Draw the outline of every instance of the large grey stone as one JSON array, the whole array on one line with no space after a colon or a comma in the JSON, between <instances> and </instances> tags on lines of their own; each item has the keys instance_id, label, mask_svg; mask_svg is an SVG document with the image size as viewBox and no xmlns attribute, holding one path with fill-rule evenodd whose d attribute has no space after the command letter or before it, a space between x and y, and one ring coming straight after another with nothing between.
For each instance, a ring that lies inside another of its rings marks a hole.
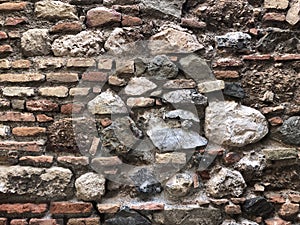
<instances>
[{"instance_id":1,"label":"large grey stone","mask_svg":"<svg viewBox=\"0 0 300 225\"><path fill-rule=\"evenodd\" d=\"M179 70L178 69L176 65L165 55L158 55L151 60L148 65L147 71L150 76L160 79L168 79L175 78L177 75Z\"/></svg>"},{"instance_id":2,"label":"large grey stone","mask_svg":"<svg viewBox=\"0 0 300 225\"><path fill-rule=\"evenodd\" d=\"M21 45L22 53L26 56L34 56L47 55L49 54L51 49L51 45L49 36L48 31L47 29L30 29L28 30L22 34L21 41Z\"/></svg>"},{"instance_id":3,"label":"large grey stone","mask_svg":"<svg viewBox=\"0 0 300 225\"><path fill-rule=\"evenodd\" d=\"M137 77L131 79L125 89L124 88L125 94L134 96L135 95L142 95L150 91L154 90L157 86L156 84L148 80L147 78L143 77Z\"/></svg>"},{"instance_id":4,"label":"large grey stone","mask_svg":"<svg viewBox=\"0 0 300 225\"><path fill-rule=\"evenodd\" d=\"M188 53L195 52L195 51L203 49L204 47L203 45L199 43L196 36L186 32L174 29L175 28L168 28L156 34L151 37L149 43L149 47L152 53L155 54L177 53Z\"/></svg>"},{"instance_id":5,"label":"large grey stone","mask_svg":"<svg viewBox=\"0 0 300 225\"><path fill-rule=\"evenodd\" d=\"M185 89L181 90L178 90L169 92L164 94L162 98L164 101L173 104L179 104L202 105L206 105L207 103L207 99L205 96L198 93L194 90L190 89Z\"/></svg>"},{"instance_id":6,"label":"large grey stone","mask_svg":"<svg viewBox=\"0 0 300 225\"><path fill-rule=\"evenodd\" d=\"M295 117L290 117L289 119L285 121L280 129L280 131L283 137L282 139L285 143L295 145L300 145L300 116L293 116Z\"/></svg>"},{"instance_id":7,"label":"large grey stone","mask_svg":"<svg viewBox=\"0 0 300 225\"><path fill-rule=\"evenodd\" d=\"M153 13L159 12L160 13L172 16L179 18L181 17L182 8L184 3L185 3L185 0L172 0L168 1L152 0L141 0L142 6L142 10L144 10L148 13L152 12Z\"/></svg>"},{"instance_id":8,"label":"large grey stone","mask_svg":"<svg viewBox=\"0 0 300 225\"><path fill-rule=\"evenodd\" d=\"M211 179L207 182L206 187L207 192L213 197L217 198L221 198L227 196L231 196L238 197L242 195L244 190L247 186L240 172L233 170L225 168L222 168L218 173L213 175Z\"/></svg>"},{"instance_id":9,"label":"large grey stone","mask_svg":"<svg viewBox=\"0 0 300 225\"><path fill-rule=\"evenodd\" d=\"M35 5L35 12L38 18L42 18L50 20L70 19L78 19L76 7L72 5L59 1L52 1L46 0L44 1L38 1Z\"/></svg>"},{"instance_id":10,"label":"large grey stone","mask_svg":"<svg viewBox=\"0 0 300 225\"><path fill-rule=\"evenodd\" d=\"M22 166L13 166L9 167L0 167L0 201L18 201L53 200L62 200L72 195L71 189L72 183L72 172L68 169L63 168L59 167L53 167L49 169L42 168L38 168Z\"/></svg>"},{"instance_id":11,"label":"large grey stone","mask_svg":"<svg viewBox=\"0 0 300 225\"><path fill-rule=\"evenodd\" d=\"M292 0L290 3L290 7L288 11L286 16L286 20L289 24L293 26L297 24L300 20L300 0Z\"/></svg>"},{"instance_id":12,"label":"large grey stone","mask_svg":"<svg viewBox=\"0 0 300 225\"><path fill-rule=\"evenodd\" d=\"M105 192L105 179L103 175L101 175L90 172L83 175L78 178L75 182L76 192L76 196L80 199L86 201L99 201L104 194Z\"/></svg>"},{"instance_id":13,"label":"large grey stone","mask_svg":"<svg viewBox=\"0 0 300 225\"><path fill-rule=\"evenodd\" d=\"M221 211L221 210L214 208L206 208L200 207L196 205L188 205L184 206L173 206L165 207L165 209L163 213L163 219L162 224L167 225L200 225L198 224L213 225L219 224L222 222L223 218Z\"/></svg>"},{"instance_id":14,"label":"large grey stone","mask_svg":"<svg viewBox=\"0 0 300 225\"><path fill-rule=\"evenodd\" d=\"M85 56L90 56L98 54L101 50L104 42L104 40L102 32L98 31L83 31L75 35L68 35L60 37L55 40L52 45L52 50L55 56L76 56L80 57Z\"/></svg>"},{"instance_id":15,"label":"large grey stone","mask_svg":"<svg viewBox=\"0 0 300 225\"><path fill-rule=\"evenodd\" d=\"M88 110L93 114L123 114L127 113L127 109L125 104L121 98L116 94L110 90L106 90L108 91L102 93L88 103Z\"/></svg>"},{"instance_id":16,"label":"large grey stone","mask_svg":"<svg viewBox=\"0 0 300 225\"><path fill-rule=\"evenodd\" d=\"M206 109L205 128L205 133L207 138L210 139L217 144L231 146L236 146L241 147L251 143L254 143L262 139L268 132L268 124L264 116L258 111L252 108L244 106L234 102L229 102L211 102Z\"/></svg>"},{"instance_id":17,"label":"large grey stone","mask_svg":"<svg viewBox=\"0 0 300 225\"><path fill-rule=\"evenodd\" d=\"M178 110L173 110L165 113L165 118L173 119L188 120L192 120L196 122L200 122L199 118L193 113L189 111L180 109L176 109Z\"/></svg>"}]
</instances>

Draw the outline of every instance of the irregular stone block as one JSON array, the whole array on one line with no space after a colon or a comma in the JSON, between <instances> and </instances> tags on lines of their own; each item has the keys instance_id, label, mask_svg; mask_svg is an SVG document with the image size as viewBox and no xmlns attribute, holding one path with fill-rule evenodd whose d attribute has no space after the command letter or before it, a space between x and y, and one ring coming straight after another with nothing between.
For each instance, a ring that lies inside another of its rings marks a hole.
<instances>
[{"instance_id":1,"label":"irregular stone block","mask_svg":"<svg viewBox=\"0 0 300 225\"><path fill-rule=\"evenodd\" d=\"M121 23L121 13L119 13L113 9L111 9L104 7L99 7L91 9L87 13L87 25L91 27L99 27L116 23Z\"/></svg>"},{"instance_id":2,"label":"irregular stone block","mask_svg":"<svg viewBox=\"0 0 300 225\"><path fill-rule=\"evenodd\" d=\"M143 77L135 77L131 79L128 84L125 88L124 90L125 94L134 96L137 95L142 95L150 91L154 90L157 86L156 84L148 80L147 78Z\"/></svg>"},{"instance_id":3,"label":"irregular stone block","mask_svg":"<svg viewBox=\"0 0 300 225\"><path fill-rule=\"evenodd\" d=\"M176 18L181 18L181 14L183 5L185 2L184 0L175 0L164 2L166 1L154 0L141 0L142 8L142 10L146 12L151 14L156 13L165 14L171 16L178 17Z\"/></svg>"},{"instance_id":4,"label":"irregular stone block","mask_svg":"<svg viewBox=\"0 0 300 225\"><path fill-rule=\"evenodd\" d=\"M235 49L239 50L250 49L251 40L251 36L249 34L240 32L230 32L222 36L216 36L215 39L217 43L218 47L234 48Z\"/></svg>"},{"instance_id":5,"label":"irregular stone block","mask_svg":"<svg viewBox=\"0 0 300 225\"><path fill-rule=\"evenodd\" d=\"M256 216L260 216L264 218L268 216L273 212L274 208L275 207L264 198L262 197L254 197L256 198L247 199L244 204L243 207L244 210L247 214Z\"/></svg>"},{"instance_id":6,"label":"irregular stone block","mask_svg":"<svg viewBox=\"0 0 300 225\"><path fill-rule=\"evenodd\" d=\"M293 116L295 117L291 117L283 123L282 127L280 128L280 132L283 138L282 137L282 141L288 144L296 145L300 145L300 116Z\"/></svg>"},{"instance_id":7,"label":"irregular stone block","mask_svg":"<svg viewBox=\"0 0 300 225\"><path fill-rule=\"evenodd\" d=\"M10 167L1 167L0 172L0 196L1 201L20 201L21 199L26 201L45 200L53 200L64 199L72 195L71 190L72 180L72 172L68 169L57 167L53 167L49 169L20 166L14 166Z\"/></svg>"}]
</instances>

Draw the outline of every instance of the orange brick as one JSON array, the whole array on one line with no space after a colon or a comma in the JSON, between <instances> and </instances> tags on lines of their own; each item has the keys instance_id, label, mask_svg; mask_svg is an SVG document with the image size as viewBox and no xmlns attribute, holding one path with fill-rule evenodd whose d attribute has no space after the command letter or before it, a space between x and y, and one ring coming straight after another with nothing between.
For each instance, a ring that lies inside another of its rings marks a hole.
<instances>
[{"instance_id":1,"label":"orange brick","mask_svg":"<svg viewBox=\"0 0 300 225\"><path fill-rule=\"evenodd\" d=\"M83 215L90 215L92 212L93 207L91 203L81 202L52 202L50 208L50 212L54 215L76 215L74 214L78 215L82 214Z\"/></svg>"},{"instance_id":2,"label":"orange brick","mask_svg":"<svg viewBox=\"0 0 300 225\"><path fill-rule=\"evenodd\" d=\"M0 11L20 11L25 9L27 5L27 2L19 2L15 3L11 2L8 2L0 4Z\"/></svg>"},{"instance_id":3,"label":"orange brick","mask_svg":"<svg viewBox=\"0 0 300 225\"><path fill-rule=\"evenodd\" d=\"M46 128L40 127L16 127L12 129L12 131L13 135L18 136L23 136L21 137L30 136L34 136L38 135L43 134L46 132Z\"/></svg>"},{"instance_id":4,"label":"orange brick","mask_svg":"<svg viewBox=\"0 0 300 225\"><path fill-rule=\"evenodd\" d=\"M18 204L0 204L0 213L1 215L10 216L16 215L21 216L31 214L35 215L44 214L47 210L47 204L36 204L26 203L22 204L16 203Z\"/></svg>"},{"instance_id":5,"label":"orange brick","mask_svg":"<svg viewBox=\"0 0 300 225\"><path fill-rule=\"evenodd\" d=\"M15 60L17 61L13 61L11 65L13 68L18 69L26 69L30 68L32 64L31 65L31 61L27 60Z\"/></svg>"}]
</instances>

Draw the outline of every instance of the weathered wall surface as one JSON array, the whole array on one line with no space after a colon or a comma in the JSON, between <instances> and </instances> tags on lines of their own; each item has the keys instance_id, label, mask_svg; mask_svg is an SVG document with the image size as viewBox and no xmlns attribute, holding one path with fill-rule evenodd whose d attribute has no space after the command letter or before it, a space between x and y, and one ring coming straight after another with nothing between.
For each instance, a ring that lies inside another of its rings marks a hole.
<instances>
[{"instance_id":1,"label":"weathered wall surface","mask_svg":"<svg viewBox=\"0 0 300 225\"><path fill-rule=\"evenodd\" d=\"M299 162L300 130L300 0L218 0L63 0L59 1L43 0L14 1L0 0L0 216L0 225L74 225L119 224L211 225L300 224L300 166ZM136 41L148 45L153 57L146 56L142 45L126 45L127 51L119 47Z\"/></svg>"}]
</instances>

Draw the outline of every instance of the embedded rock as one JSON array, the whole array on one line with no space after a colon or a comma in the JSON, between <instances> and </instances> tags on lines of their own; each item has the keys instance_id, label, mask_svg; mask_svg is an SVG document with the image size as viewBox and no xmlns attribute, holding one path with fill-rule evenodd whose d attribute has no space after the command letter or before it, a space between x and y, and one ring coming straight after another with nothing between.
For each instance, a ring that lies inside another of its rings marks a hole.
<instances>
[{"instance_id":1,"label":"embedded rock","mask_svg":"<svg viewBox=\"0 0 300 225\"><path fill-rule=\"evenodd\" d=\"M132 210L130 210L127 208L124 209L117 213L115 217L108 219L104 222L104 225L145 225L150 225L152 224L150 220L137 212Z\"/></svg>"},{"instance_id":2,"label":"embedded rock","mask_svg":"<svg viewBox=\"0 0 300 225\"><path fill-rule=\"evenodd\" d=\"M110 90L107 91L102 93L88 103L88 110L93 114L101 114L99 115L108 114L123 114L127 113L127 109L125 104L121 98L116 94Z\"/></svg>"},{"instance_id":3,"label":"embedded rock","mask_svg":"<svg viewBox=\"0 0 300 225\"><path fill-rule=\"evenodd\" d=\"M224 95L241 99L245 98L245 92L240 83L232 82L233 83L229 82L226 82L225 84Z\"/></svg>"},{"instance_id":4,"label":"embedded rock","mask_svg":"<svg viewBox=\"0 0 300 225\"><path fill-rule=\"evenodd\" d=\"M134 96L135 95L142 95L150 91L154 90L157 86L156 84L148 80L147 78L143 77L137 77L131 79L128 84L125 88L125 94Z\"/></svg>"},{"instance_id":5,"label":"embedded rock","mask_svg":"<svg viewBox=\"0 0 300 225\"><path fill-rule=\"evenodd\" d=\"M192 112L180 109L175 110L171 111L165 113L164 117L170 119L174 119L187 120L191 120L195 122L200 122L199 118L193 113Z\"/></svg>"},{"instance_id":6,"label":"embedded rock","mask_svg":"<svg viewBox=\"0 0 300 225\"><path fill-rule=\"evenodd\" d=\"M220 198L231 195L237 197L241 196L244 190L247 186L241 173L237 171L225 168L223 168L209 180L206 185L207 189L207 191L211 196L216 198Z\"/></svg>"},{"instance_id":7,"label":"embedded rock","mask_svg":"<svg viewBox=\"0 0 300 225\"><path fill-rule=\"evenodd\" d=\"M181 14L183 5L185 2L184 0L175 0L169 1L151 0L141 0L142 8L142 10L147 11L147 13L151 13L149 14L160 12L158 13L165 14L171 16L178 17L176 18L181 18Z\"/></svg>"},{"instance_id":8,"label":"embedded rock","mask_svg":"<svg viewBox=\"0 0 300 225\"><path fill-rule=\"evenodd\" d=\"M300 116L293 116L295 117L290 117L289 119L285 121L280 129L280 132L283 138L282 137L282 141L288 144L295 145L300 145Z\"/></svg>"},{"instance_id":9,"label":"embedded rock","mask_svg":"<svg viewBox=\"0 0 300 225\"><path fill-rule=\"evenodd\" d=\"M251 152L244 156L239 162L235 164L234 168L241 172L245 180L246 181L250 181L254 178L259 178L257 177L261 176L263 171L266 166L266 160L264 155L253 152Z\"/></svg>"},{"instance_id":10,"label":"embedded rock","mask_svg":"<svg viewBox=\"0 0 300 225\"><path fill-rule=\"evenodd\" d=\"M191 190L193 183L194 183L192 174L186 173L181 173L175 175L169 180L168 180L166 184L165 189L171 196L177 198L186 196Z\"/></svg>"},{"instance_id":11,"label":"embedded rock","mask_svg":"<svg viewBox=\"0 0 300 225\"><path fill-rule=\"evenodd\" d=\"M297 24L300 20L300 0L292 0L290 4L290 7L288 11L286 16L286 20L289 24L293 26Z\"/></svg>"},{"instance_id":12,"label":"embedded rock","mask_svg":"<svg viewBox=\"0 0 300 225\"><path fill-rule=\"evenodd\" d=\"M163 219L162 224L167 225L200 225L198 224L213 225L219 224L222 222L223 218L222 214L220 210L215 208L206 208L200 207L197 205L187 205L185 206L172 206L165 209L163 213Z\"/></svg>"},{"instance_id":13,"label":"embedded rock","mask_svg":"<svg viewBox=\"0 0 300 225\"><path fill-rule=\"evenodd\" d=\"M207 97L206 97L203 95L198 93L194 90L190 89L181 89L183 90L178 90L169 92L163 95L163 101L173 104L178 104L195 105L206 105L207 103Z\"/></svg>"},{"instance_id":14,"label":"embedded rock","mask_svg":"<svg viewBox=\"0 0 300 225\"><path fill-rule=\"evenodd\" d=\"M85 201L97 201L101 200L101 196L103 196L105 192L105 178L101 175L89 172L81 176L75 181L76 193L77 198L78 198Z\"/></svg>"},{"instance_id":15,"label":"embedded rock","mask_svg":"<svg viewBox=\"0 0 300 225\"><path fill-rule=\"evenodd\" d=\"M158 79L167 79L174 78L176 77L178 73L178 69L177 67L167 56L163 55L158 55L149 62L147 70L148 73L147 74Z\"/></svg>"},{"instance_id":16,"label":"embedded rock","mask_svg":"<svg viewBox=\"0 0 300 225\"><path fill-rule=\"evenodd\" d=\"M0 167L0 199L5 201L17 201L24 200L22 201L48 200L62 200L72 195L71 191L72 173L69 169L62 168L58 167L53 167L49 169L42 168L38 168L22 166L13 166L9 167Z\"/></svg>"},{"instance_id":17,"label":"embedded rock","mask_svg":"<svg viewBox=\"0 0 300 225\"><path fill-rule=\"evenodd\" d=\"M113 9L111 9L104 7L98 7L92 9L87 12L87 25L91 27L98 27L106 25L108 25L121 22L121 13L119 13Z\"/></svg>"},{"instance_id":18,"label":"embedded rock","mask_svg":"<svg viewBox=\"0 0 300 225\"><path fill-rule=\"evenodd\" d=\"M11 134L11 130L10 126L5 126L7 125L0 124L0 137L6 137L10 135Z\"/></svg>"},{"instance_id":19,"label":"embedded rock","mask_svg":"<svg viewBox=\"0 0 300 225\"><path fill-rule=\"evenodd\" d=\"M250 215L256 216L260 216L264 218L268 216L273 212L274 208L275 207L264 198L262 197L254 197L256 198L247 199L244 204L243 207L245 212Z\"/></svg>"},{"instance_id":20,"label":"embedded rock","mask_svg":"<svg viewBox=\"0 0 300 225\"><path fill-rule=\"evenodd\" d=\"M104 41L103 34L99 31L83 31L75 35L68 35L58 38L53 42L52 46L52 50L55 56L68 56L77 57L90 56L98 54L101 50L103 46Z\"/></svg>"},{"instance_id":21,"label":"embedded rock","mask_svg":"<svg viewBox=\"0 0 300 225\"><path fill-rule=\"evenodd\" d=\"M38 18L42 18L50 20L70 19L78 19L76 7L72 5L59 1L51 1L47 0L45 1L38 1L35 5L35 12Z\"/></svg>"},{"instance_id":22,"label":"embedded rock","mask_svg":"<svg viewBox=\"0 0 300 225\"><path fill-rule=\"evenodd\" d=\"M222 36L216 36L215 39L217 43L218 47L234 48L235 49L239 50L250 49L251 40L251 36L249 34L240 32L230 32Z\"/></svg>"},{"instance_id":23,"label":"embedded rock","mask_svg":"<svg viewBox=\"0 0 300 225\"><path fill-rule=\"evenodd\" d=\"M21 38L21 43L22 53L26 56L36 56L47 55L49 54L51 49L51 45L49 36L48 31L47 29L30 29L23 33L23 34Z\"/></svg>"},{"instance_id":24,"label":"embedded rock","mask_svg":"<svg viewBox=\"0 0 300 225\"><path fill-rule=\"evenodd\" d=\"M150 38L149 47L151 50L153 54L180 53L178 52L185 53L183 52L188 53L203 49L205 47L201 44L200 44L195 35L193 35L183 31L176 30L173 28L169 28L167 29L162 31L154 35Z\"/></svg>"},{"instance_id":25,"label":"embedded rock","mask_svg":"<svg viewBox=\"0 0 300 225\"><path fill-rule=\"evenodd\" d=\"M264 116L258 111L252 108L244 106L234 102L211 102L209 106L206 108L205 129L205 133L207 138L213 140L217 144L231 146L236 146L241 147L251 143L254 143L262 139L268 132L268 124Z\"/></svg>"}]
</instances>

